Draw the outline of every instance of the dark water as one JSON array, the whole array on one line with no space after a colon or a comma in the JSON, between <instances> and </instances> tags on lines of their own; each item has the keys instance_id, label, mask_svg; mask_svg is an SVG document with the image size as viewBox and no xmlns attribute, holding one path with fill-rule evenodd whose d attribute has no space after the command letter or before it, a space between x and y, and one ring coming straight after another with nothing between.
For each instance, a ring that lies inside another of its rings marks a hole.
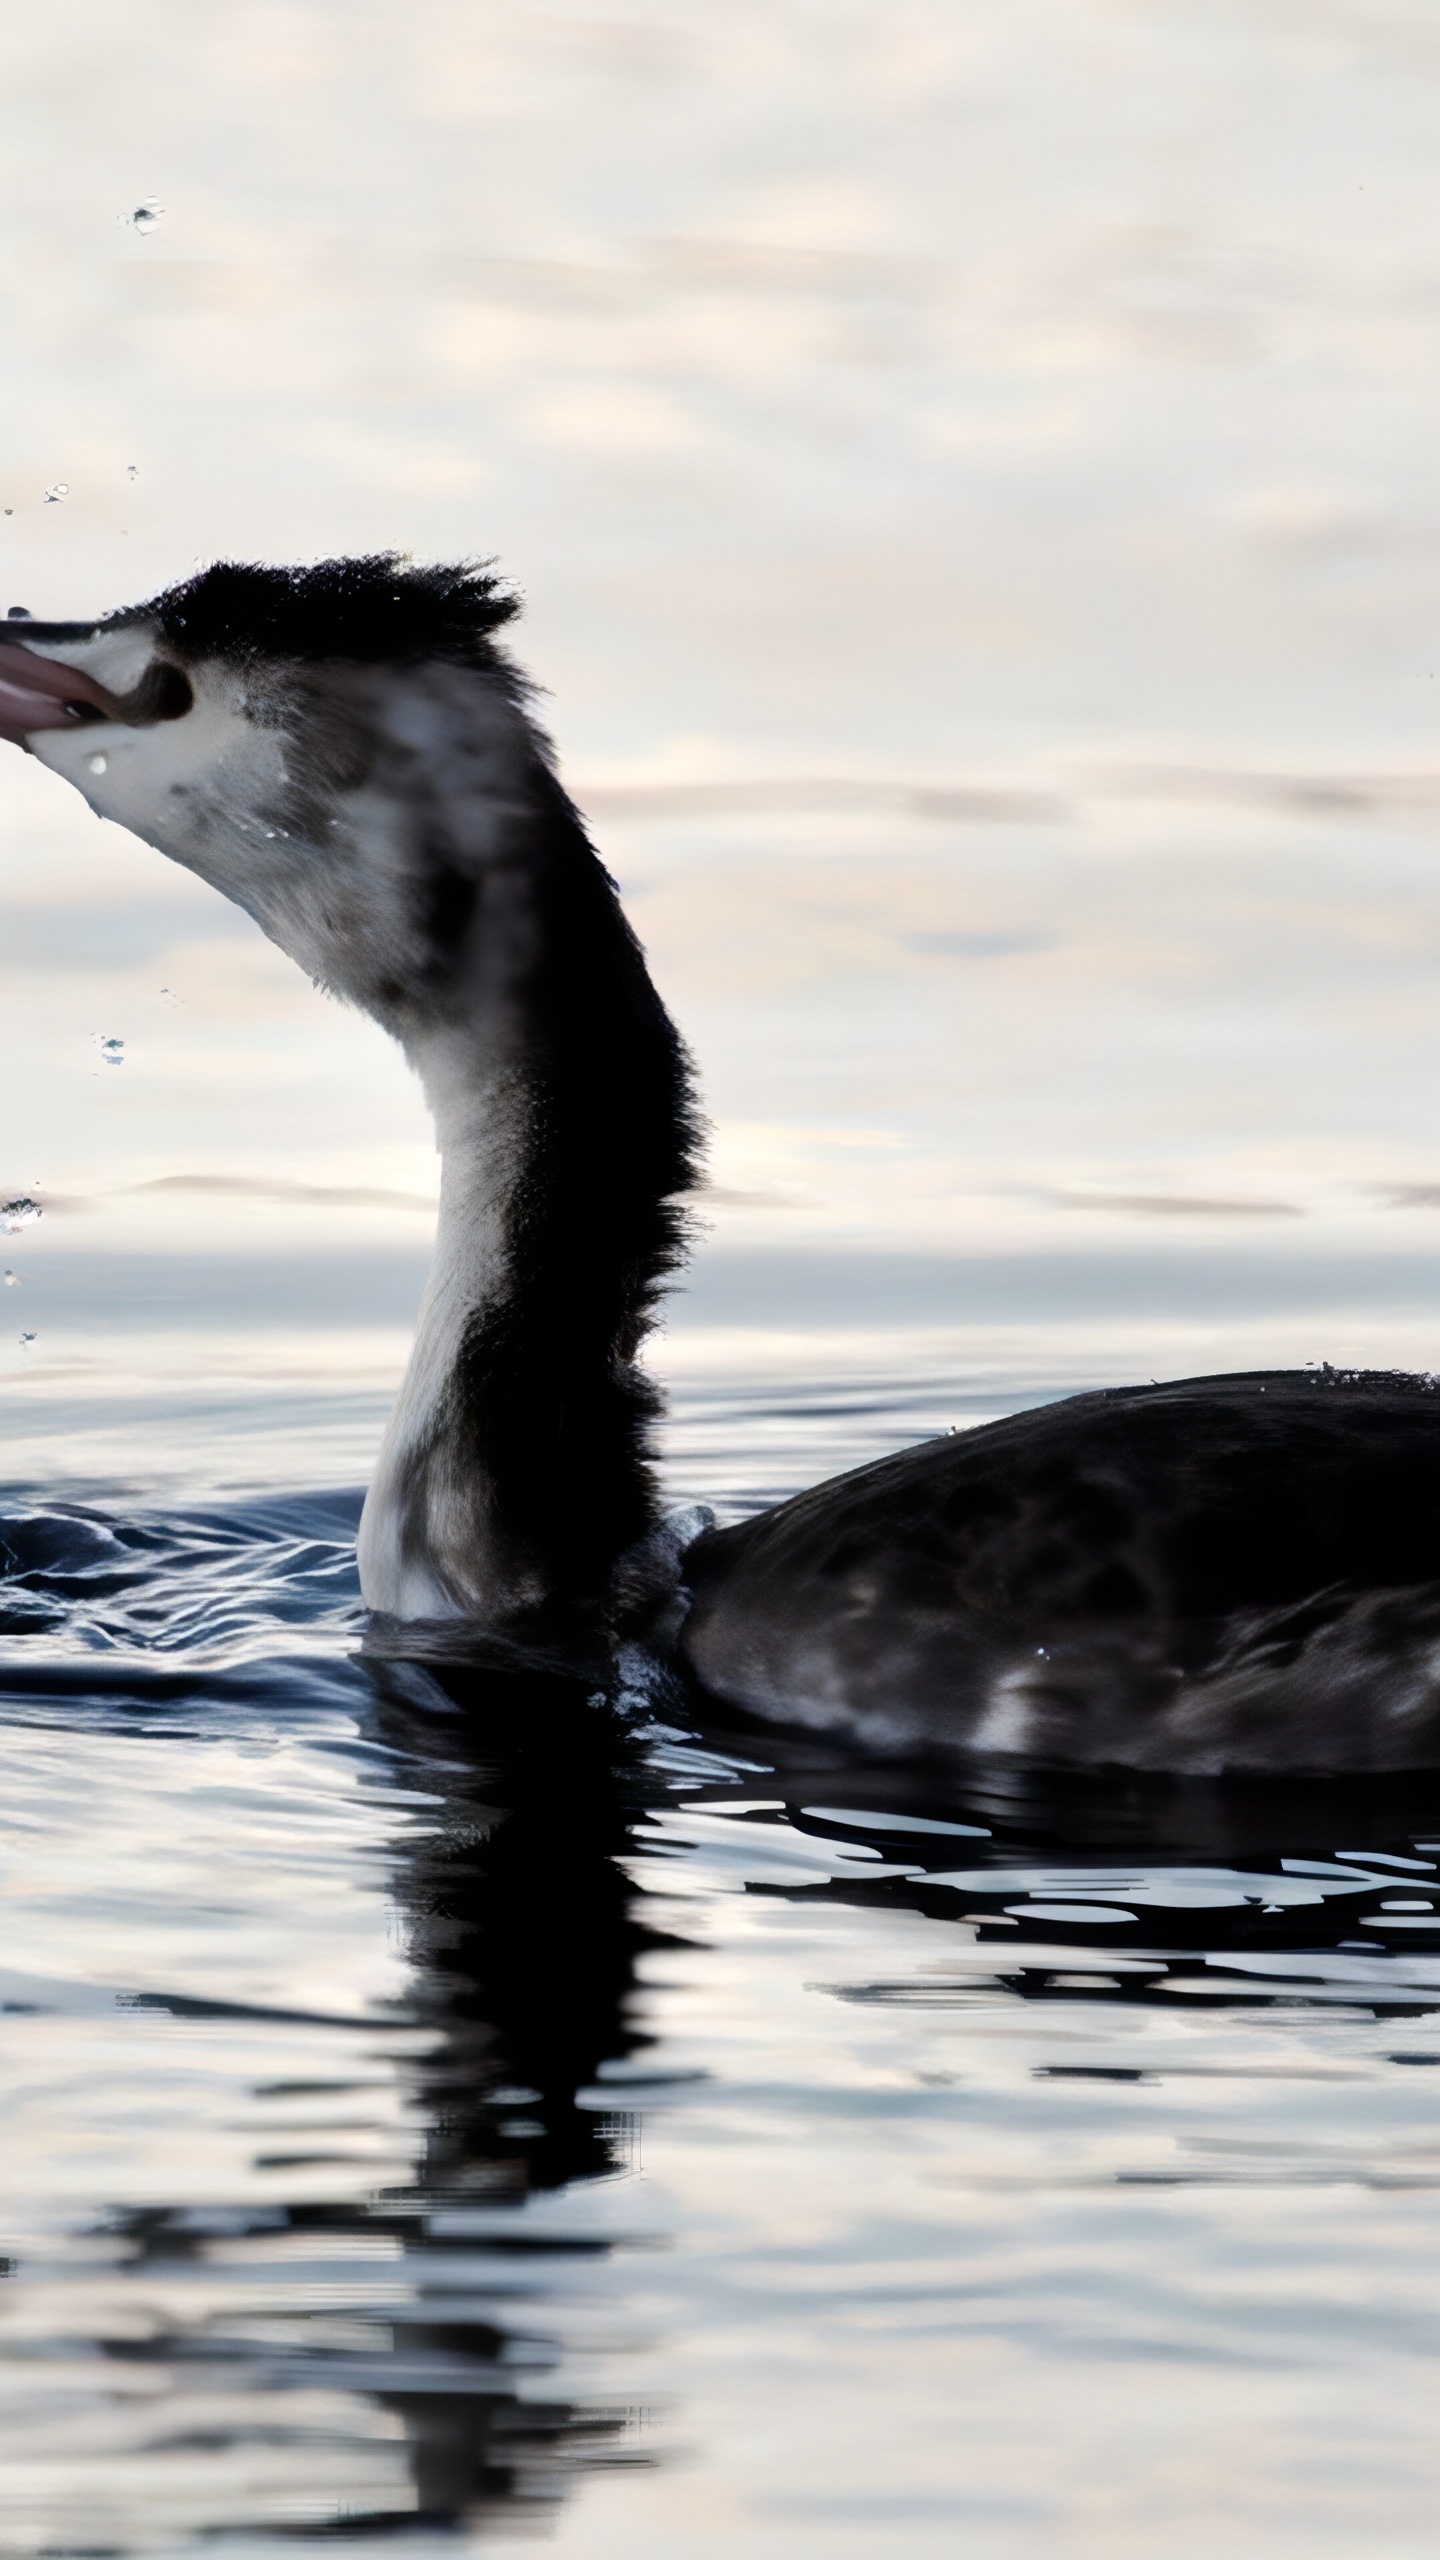
<instances>
[{"instance_id":1,"label":"dark water","mask_svg":"<svg viewBox=\"0 0 1440 2560\"><path fill-rule=\"evenodd\" d=\"M358 1492L167 1501L92 1486L8 1504L8 2036L7 2549L61 2554L499 2546L543 2532L575 2555L867 2555L1429 2554L1434 2548L1440 1956L1440 1800L1409 1789L1048 1788L997 1767L967 1780L689 1729L638 1692L609 1711L568 1686L366 1665L351 1551ZM676 1481L736 1508L984 1403L888 1382L867 1391L691 1395L674 1430Z\"/></svg>"}]
</instances>

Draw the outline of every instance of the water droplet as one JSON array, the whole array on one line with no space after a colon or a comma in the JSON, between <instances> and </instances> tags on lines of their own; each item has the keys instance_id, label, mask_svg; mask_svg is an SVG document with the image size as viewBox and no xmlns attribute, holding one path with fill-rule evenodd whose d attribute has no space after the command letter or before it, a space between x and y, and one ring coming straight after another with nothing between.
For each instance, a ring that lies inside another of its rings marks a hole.
<instances>
[{"instance_id":1,"label":"water droplet","mask_svg":"<svg viewBox=\"0 0 1440 2560\"><path fill-rule=\"evenodd\" d=\"M101 1037L99 1044L102 1061L111 1066L121 1066L124 1062L124 1039L112 1036Z\"/></svg>"},{"instance_id":2,"label":"water droplet","mask_svg":"<svg viewBox=\"0 0 1440 2560\"><path fill-rule=\"evenodd\" d=\"M143 236L152 230L164 214L165 209L158 199L151 197L144 200L121 219Z\"/></svg>"},{"instance_id":3,"label":"water droplet","mask_svg":"<svg viewBox=\"0 0 1440 2560\"><path fill-rule=\"evenodd\" d=\"M29 609L17 605L8 608L7 619L29 619L34 617Z\"/></svg>"},{"instance_id":4,"label":"water droplet","mask_svg":"<svg viewBox=\"0 0 1440 2560\"><path fill-rule=\"evenodd\" d=\"M48 505L62 502L69 495L69 484L58 481L47 486L44 492L44 502Z\"/></svg>"},{"instance_id":5,"label":"water droplet","mask_svg":"<svg viewBox=\"0 0 1440 2560\"><path fill-rule=\"evenodd\" d=\"M132 482L138 478L138 466L133 463L127 466L127 476Z\"/></svg>"},{"instance_id":6,"label":"water droplet","mask_svg":"<svg viewBox=\"0 0 1440 2560\"><path fill-rule=\"evenodd\" d=\"M101 775L107 770L107 757L103 754L97 753L87 758L87 767L92 774Z\"/></svg>"},{"instance_id":7,"label":"water droplet","mask_svg":"<svg viewBox=\"0 0 1440 2560\"><path fill-rule=\"evenodd\" d=\"M32 1344L37 1338L33 1331L22 1332L18 1339L22 1347Z\"/></svg>"},{"instance_id":8,"label":"water droplet","mask_svg":"<svg viewBox=\"0 0 1440 2560\"><path fill-rule=\"evenodd\" d=\"M22 1195L0 1204L0 1225L6 1233L17 1233L37 1222L42 1214L40 1204L31 1197Z\"/></svg>"},{"instance_id":9,"label":"water droplet","mask_svg":"<svg viewBox=\"0 0 1440 2560\"><path fill-rule=\"evenodd\" d=\"M22 1285L17 1274L8 1267L4 1269L3 1277L4 1287L11 1288Z\"/></svg>"}]
</instances>

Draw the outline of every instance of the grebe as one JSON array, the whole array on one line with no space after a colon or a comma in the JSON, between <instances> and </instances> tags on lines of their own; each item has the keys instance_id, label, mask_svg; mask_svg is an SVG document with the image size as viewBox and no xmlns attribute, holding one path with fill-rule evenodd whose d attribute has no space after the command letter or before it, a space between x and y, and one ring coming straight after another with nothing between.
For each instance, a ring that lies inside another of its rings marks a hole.
<instances>
[{"instance_id":1,"label":"grebe","mask_svg":"<svg viewBox=\"0 0 1440 2560\"><path fill-rule=\"evenodd\" d=\"M1407 1769L1440 1765L1440 1397L1432 1380L1375 1373L1259 1373L1093 1393L912 1448L686 1545L677 1596L655 1606L665 1550L648 1442L658 1400L636 1357L685 1242L684 1198L698 1183L699 1131L687 1058L497 634L516 607L484 568L415 566L386 554L292 570L221 563L142 605L87 623L12 620L0 649L0 729L76 786L88 802L236 901L319 984L371 1014L398 1040L424 1085L443 1162L438 1237L410 1363L383 1442L358 1534L362 1596L393 1644L435 1654L479 1631L519 1644L636 1615L710 1696L771 1724L828 1731L881 1751L955 1747L1058 1764L1191 1772Z\"/></svg>"}]
</instances>

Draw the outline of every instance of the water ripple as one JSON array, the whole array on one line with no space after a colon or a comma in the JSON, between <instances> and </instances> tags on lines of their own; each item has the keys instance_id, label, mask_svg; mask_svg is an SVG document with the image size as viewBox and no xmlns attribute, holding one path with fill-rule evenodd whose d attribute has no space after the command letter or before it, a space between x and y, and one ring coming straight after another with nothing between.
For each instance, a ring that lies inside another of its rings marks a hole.
<instances>
[{"instance_id":1,"label":"water ripple","mask_svg":"<svg viewBox=\"0 0 1440 2560\"><path fill-rule=\"evenodd\" d=\"M1440 2062L1440 1809L1401 1787L1055 1780L1005 1767L872 1766L814 1739L764 1740L604 1708L560 1677L406 1670L360 1658L352 1493L105 1508L34 1493L3 1517L12 1918L4 2004L15 2122L9 2163L15 2261L0 2385L10 2405L16 2547L198 2552L218 2534L260 2552L325 2538L504 2537L547 2515L570 2553L602 2553L617 2512L635 2549L678 2550L723 2502L782 2398L792 2490L769 2485L722 2551L836 2526L828 2450L887 2409L919 2469L954 2477L956 2409L976 2516L1008 2517L1006 2551L1049 2552L1048 2506L1013 2499L1015 2410L1039 2405L1056 2460L1120 2459L1114 2392L1162 2438L1201 2397L1223 2428L1286 2428L1298 2462L1388 2430L1422 2468L1429 2294L1418 2222L1440 2182L1427 2068ZM918 2551L959 2492L928 2500L872 2445L857 2548Z\"/></svg>"}]
</instances>

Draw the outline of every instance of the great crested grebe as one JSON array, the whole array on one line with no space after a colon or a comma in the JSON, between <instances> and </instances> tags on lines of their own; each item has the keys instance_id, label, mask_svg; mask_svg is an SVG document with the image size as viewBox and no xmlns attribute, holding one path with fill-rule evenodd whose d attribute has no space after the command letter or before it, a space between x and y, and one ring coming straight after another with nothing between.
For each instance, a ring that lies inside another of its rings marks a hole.
<instances>
[{"instance_id":1,"label":"great crested grebe","mask_svg":"<svg viewBox=\"0 0 1440 2560\"><path fill-rule=\"evenodd\" d=\"M362 1593L399 1645L433 1653L479 1629L522 1643L557 1627L623 1620L664 1554L647 1439L658 1402L636 1356L684 1242L684 1197L697 1183L698 1132L687 1058L496 634L516 608L483 569L413 566L385 554L294 569L219 564L144 604L93 622L10 621L0 653L0 729L76 786L96 812L125 826L238 903L314 980L373 1015L400 1043L425 1087L443 1163L437 1245L410 1361L367 1497L358 1540ZM770 1722L846 1734L868 1748L966 1747L1067 1765L1186 1771L1392 1770L1440 1765L1440 1396L1429 1379L1373 1373L1275 1372L1092 1393L912 1448L687 1545L681 1598L647 1622L710 1695Z\"/></svg>"}]
</instances>

